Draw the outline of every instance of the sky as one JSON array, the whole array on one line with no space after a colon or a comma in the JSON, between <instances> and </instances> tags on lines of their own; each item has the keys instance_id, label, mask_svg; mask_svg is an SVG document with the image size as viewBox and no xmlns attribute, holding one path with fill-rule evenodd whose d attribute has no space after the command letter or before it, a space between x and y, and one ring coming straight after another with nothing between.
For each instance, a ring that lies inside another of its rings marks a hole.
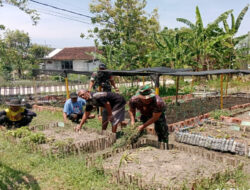
<instances>
[{"instance_id":1,"label":"sky","mask_svg":"<svg viewBox=\"0 0 250 190\"><path fill-rule=\"evenodd\" d=\"M79 37L81 33L87 34L88 30L94 27L91 23L89 18L74 15L64 12L31 2L29 2L29 6L37 10L40 15L40 19L37 25L34 26L29 16L13 6L6 4L2 7L0 7L0 24L3 24L7 28L11 30L21 30L28 33L33 43L37 43L42 45L46 45L55 48L90 46L94 45L93 39L83 39ZM194 22L195 20L195 9L198 5L205 26L209 23L213 22L219 15L228 10L233 9L233 12L236 18L240 12L246 5L250 3L250 0L147 0L146 12L150 14L154 8L158 9L159 19L161 28L167 27L170 28L175 28L184 27L184 24L176 21L176 18L184 18ZM72 11L86 15L93 16L89 11L89 4L92 0L36 0L36 1ZM239 30L237 36L245 34L250 30L250 11L249 9L242 22ZM70 20L62 17L66 17L72 19Z\"/></svg>"}]
</instances>

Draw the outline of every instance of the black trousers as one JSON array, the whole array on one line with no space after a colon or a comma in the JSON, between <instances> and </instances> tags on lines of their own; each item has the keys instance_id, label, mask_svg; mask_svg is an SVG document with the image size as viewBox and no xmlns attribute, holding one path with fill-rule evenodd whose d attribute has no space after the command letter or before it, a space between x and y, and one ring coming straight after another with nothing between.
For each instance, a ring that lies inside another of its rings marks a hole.
<instances>
[{"instance_id":1,"label":"black trousers","mask_svg":"<svg viewBox=\"0 0 250 190\"><path fill-rule=\"evenodd\" d=\"M154 123L154 127L157 135L158 136L158 140L159 142L163 142L168 143L168 136L169 136L167 123L166 120L165 113L163 112L158 120ZM141 122L145 123L152 117L150 117L143 115L142 114L140 118Z\"/></svg>"},{"instance_id":2,"label":"black trousers","mask_svg":"<svg viewBox=\"0 0 250 190\"><path fill-rule=\"evenodd\" d=\"M83 113L78 114L74 113L67 116L67 118L73 122L78 123L79 123L79 120L82 119Z\"/></svg>"},{"instance_id":3,"label":"black trousers","mask_svg":"<svg viewBox=\"0 0 250 190\"><path fill-rule=\"evenodd\" d=\"M0 125L3 125L8 127L15 126L17 128L19 128L23 126L26 126L32 121L33 117L34 116L25 116L19 121L12 121L8 119L6 115L4 115L0 117Z\"/></svg>"}]
</instances>

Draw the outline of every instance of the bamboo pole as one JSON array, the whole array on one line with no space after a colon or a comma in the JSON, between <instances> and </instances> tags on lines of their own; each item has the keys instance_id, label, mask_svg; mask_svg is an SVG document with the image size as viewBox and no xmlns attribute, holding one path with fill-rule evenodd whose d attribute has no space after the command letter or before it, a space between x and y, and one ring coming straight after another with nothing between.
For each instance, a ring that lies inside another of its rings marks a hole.
<instances>
[{"instance_id":1,"label":"bamboo pole","mask_svg":"<svg viewBox=\"0 0 250 190\"><path fill-rule=\"evenodd\" d=\"M229 79L229 74L227 74L226 85L226 90L225 95L227 96L228 85Z\"/></svg>"},{"instance_id":2,"label":"bamboo pole","mask_svg":"<svg viewBox=\"0 0 250 190\"><path fill-rule=\"evenodd\" d=\"M193 92L194 80L194 78L196 77L192 76L191 88L191 92Z\"/></svg>"},{"instance_id":3,"label":"bamboo pole","mask_svg":"<svg viewBox=\"0 0 250 190\"><path fill-rule=\"evenodd\" d=\"M223 109L223 74L221 74L220 77L221 90L220 94L221 92L220 101L220 108Z\"/></svg>"},{"instance_id":4,"label":"bamboo pole","mask_svg":"<svg viewBox=\"0 0 250 190\"><path fill-rule=\"evenodd\" d=\"M34 76L33 81L34 86L33 86L35 98L35 104L37 104L37 99L38 101L37 96L37 89L36 80Z\"/></svg>"},{"instance_id":5,"label":"bamboo pole","mask_svg":"<svg viewBox=\"0 0 250 190\"><path fill-rule=\"evenodd\" d=\"M160 83L159 82L159 77L161 76L157 75L155 77L155 93L156 95L160 95L159 88Z\"/></svg>"},{"instance_id":6,"label":"bamboo pole","mask_svg":"<svg viewBox=\"0 0 250 190\"><path fill-rule=\"evenodd\" d=\"M178 97L179 83L179 76L177 76L176 81L176 105L178 102Z\"/></svg>"},{"instance_id":7,"label":"bamboo pole","mask_svg":"<svg viewBox=\"0 0 250 190\"><path fill-rule=\"evenodd\" d=\"M67 73L65 77L66 93L67 99L71 98L70 97L69 92L68 80Z\"/></svg>"}]
</instances>

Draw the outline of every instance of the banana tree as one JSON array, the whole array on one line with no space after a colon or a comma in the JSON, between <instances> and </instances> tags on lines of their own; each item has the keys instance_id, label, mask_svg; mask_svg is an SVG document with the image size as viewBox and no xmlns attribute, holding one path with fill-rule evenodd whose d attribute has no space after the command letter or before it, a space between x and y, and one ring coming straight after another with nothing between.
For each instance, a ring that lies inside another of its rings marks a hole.
<instances>
[{"instance_id":1,"label":"banana tree","mask_svg":"<svg viewBox=\"0 0 250 190\"><path fill-rule=\"evenodd\" d=\"M151 58L159 64L163 65L161 66L166 66L174 68L182 68L186 62L186 56L188 53L188 49L187 47L183 45L185 40L185 39L184 35L187 29L183 29L179 30L180 29L170 30L166 28L159 34L154 34L154 40L156 44L158 49L156 51L152 51L151 54Z\"/></svg>"},{"instance_id":2,"label":"banana tree","mask_svg":"<svg viewBox=\"0 0 250 190\"><path fill-rule=\"evenodd\" d=\"M204 27L202 18L198 6L196 8L196 22L194 23L186 19L182 18L177 18L177 21L181 22L187 25L192 31L187 41L188 46L193 54L194 54L194 62L197 64L193 66L195 70L198 70L202 68L202 70L207 70L209 66L209 57L215 56L210 54L213 52L210 50L212 49L211 45L213 45L222 38L225 39L226 38L225 34L223 34L219 27L219 23L226 19L227 19L229 14L232 13L232 10L227 11L223 13L213 22ZM220 36L225 35L223 37Z\"/></svg>"},{"instance_id":3,"label":"banana tree","mask_svg":"<svg viewBox=\"0 0 250 190\"><path fill-rule=\"evenodd\" d=\"M237 37L234 37L237 33L240 27L242 21L248 10L249 6L250 5L248 5L244 7L238 16L236 20L235 21L235 17L232 13L230 14L231 18L231 28L229 25L226 18L223 21L224 30L225 34L227 34L231 35L231 39L230 37L227 41L228 44L231 44L231 48L228 48L226 52L225 51L226 56L224 57L228 58L225 60L227 64L227 67L231 68L235 66L235 64L236 58L242 55L242 51L245 51L245 49L237 49L236 47L240 41L247 37L247 35L248 34Z\"/></svg>"}]
</instances>

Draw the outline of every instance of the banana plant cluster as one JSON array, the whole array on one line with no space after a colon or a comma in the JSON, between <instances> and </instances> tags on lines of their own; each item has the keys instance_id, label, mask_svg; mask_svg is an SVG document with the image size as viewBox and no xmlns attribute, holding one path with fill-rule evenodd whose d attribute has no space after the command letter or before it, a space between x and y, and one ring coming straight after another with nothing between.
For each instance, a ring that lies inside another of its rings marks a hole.
<instances>
[{"instance_id":1,"label":"banana plant cluster","mask_svg":"<svg viewBox=\"0 0 250 190\"><path fill-rule=\"evenodd\" d=\"M237 37L235 36L239 29L241 23L248 9L249 5L247 5L239 14L236 20L233 14L233 10L230 10L223 13L216 19L205 27L198 7L196 7L196 22L194 23L184 18L177 18L177 21L184 23L188 27L186 28L174 29L174 30L166 28L162 31L154 35L155 42L158 48L150 53L151 58L155 64L161 63L165 66L169 66L173 68L182 68L189 65L194 70L206 70L226 68L237 68L237 58L244 59L244 55L249 56L242 53L247 51L247 49L237 48L238 43L248 35ZM229 14L231 17L231 27L229 27L228 21ZM221 22L223 27L220 27Z\"/></svg>"}]
</instances>

